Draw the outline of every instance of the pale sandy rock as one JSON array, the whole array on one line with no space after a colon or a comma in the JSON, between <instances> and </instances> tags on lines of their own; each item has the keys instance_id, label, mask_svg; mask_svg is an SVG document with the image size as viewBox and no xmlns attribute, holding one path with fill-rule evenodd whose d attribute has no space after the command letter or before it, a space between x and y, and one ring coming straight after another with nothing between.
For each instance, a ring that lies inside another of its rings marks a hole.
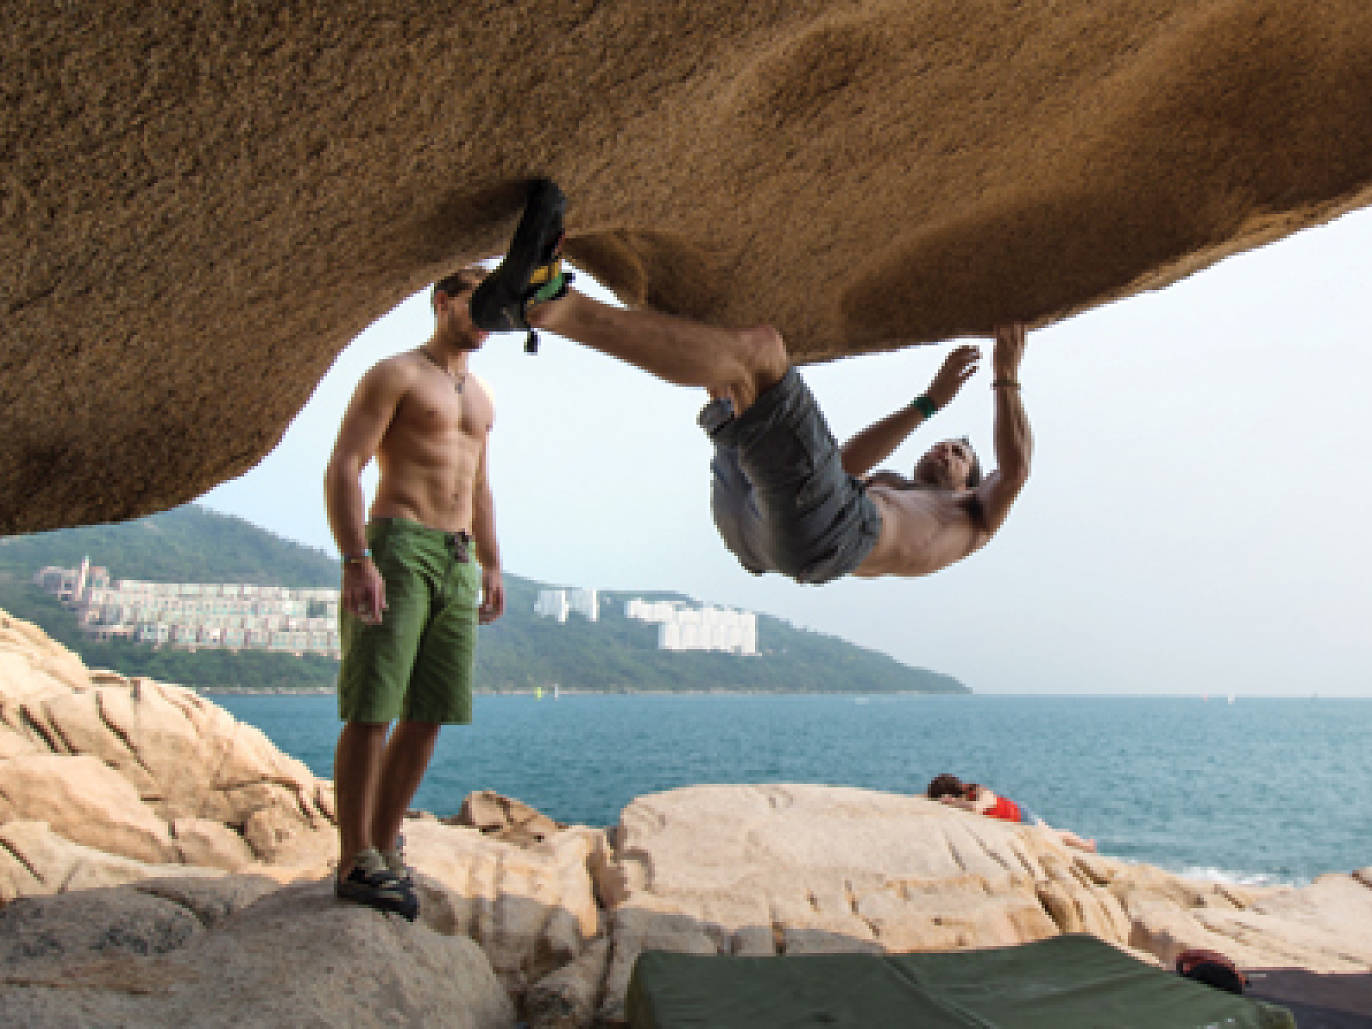
<instances>
[{"instance_id":1,"label":"pale sandy rock","mask_svg":"<svg viewBox=\"0 0 1372 1029\"><path fill-rule=\"evenodd\" d=\"M0 824L0 904L20 897L126 884L153 877L176 875L191 877L211 877L221 874L214 869L172 864L151 864L77 844L53 832L45 822L9 821Z\"/></svg>"},{"instance_id":2,"label":"pale sandy rock","mask_svg":"<svg viewBox=\"0 0 1372 1029\"><path fill-rule=\"evenodd\" d=\"M961 896L980 908L1004 904L998 915L959 916L956 925L934 927L933 939L961 938L991 946L1016 933L1032 939L1053 930L1035 896L1034 881L1048 876L1032 864L1025 847L1049 847L1049 838L1037 836L1018 851L1007 842L1020 835L1014 826L956 813L922 799L839 787L782 786L750 787L701 786L634 800L625 810L614 837L619 861L598 884L608 904L640 904L650 897L654 906L693 913L728 930L775 923L871 940L894 917L893 904L910 915L900 932L908 937L910 923L927 920L921 912L932 888L941 897Z\"/></svg>"},{"instance_id":3,"label":"pale sandy rock","mask_svg":"<svg viewBox=\"0 0 1372 1029\"><path fill-rule=\"evenodd\" d=\"M711 955L728 951L722 947L718 927L703 925L698 919L686 914L653 911L642 907L622 907L614 912L611 924L611 954L603 989L603 1000L597 1016L612 1023L623 1018L625 996L635 961L643 950L656 949L690 954Z\"/></svg>"},{"instance_id":4,"label":"pale sandy rock","mask_svg":"<svg viewBox=\"0 0 1372 1029\"><path fill-rule=\"evenodd\" d=\"M181 687L106 672L77 688L49 673L70 655L27 624L0 614L0 764L0 820L45 821L66 840L144 863L181 862L225 869L266 862L270 874L282 879L323 874L337 854L331 785L314 777L302 763L279 752L258 729L239 723L219 707ZM57 868L9 876L9 886L63 883L67 877Z\"/></svg>"},{"instance_id":5,"label":"pale sandy rock","mask_svg":"<svg viewBox=\"0 0 1372 1029\"><path fill-rule=\"evenodd\" d=\"M79 686L75 687L45 671L33 654L22 650L2 649L9 645L0 642L0 682L4 687L6 703L0 710L0 719L10 728L51 746L55 743L60 747L60 741L52 741L44 733L41 716L37 719L39 724L31 724L35 714L30 706L32 702L49 695L55 690L66 691L89 688Z\"/></svg>"},{"instance_id":6,"label":"pale sandy rock","mask_svg":"<svg viewBox=\"0 0 1372 1029\"><path fill-rule=\"evenodd\" d=\"M588 856L603 845L603 832L579 826L557 831L544 842L522 846L489 837L474 828L446 824L430 817L407 820L404 826L406 861L414 867L421 900L421 918L438 932L468 935L483 946L495 971L515 994L578 956L600 929L600 915L587 867Z\"/></svg>"},{"instance_id":7,"label":"pale sandy rock","mask_svg":"<svg viewBox=\"0 0 1372 1029\"><path fill-rule=\"evenodd\" d=\"M12 820L46 820L58 834L83 845L149 863L174 861L178 856L165 822L140 799L134 785L96 758L84 755L38 755L13 757L0 763L0 824Z\"/></svg>"},{"instance_id":8,"label":"pale sandy rock","mask_svg":"<svg viewBox=\"0 0 1372 1029\"><path fill-rule=\"evenodd\" d=\"M236 871L254 862L254 855L243 836L221 822L197 818L173 818L170 823L170 828L179 859L182 863Z\"/></svg>"},{"instance_id":9,"label":"pale sandy rock","mask_svg":"<svg viewBox=\"0 0 1372 1029\"><path fill-rule=\"evenodd\" d=\"M263 786L249 791L263 796L259 803L241 805L247 809L242 821L242 836L258 860L268 863L299 863L312 860L325 860L336 856L337 841L335 829L320 817L314 817L298 803L299 793L294 787Z\"/></svg>"},{"instance_id":10,"label":"pale sandy rock","mask_svg":"<svg viewBox=\"0 0 1372 1029\"><path fill-rule=\"evenodd\" d=\"M335 900L327 881L275 890L250 903L235 905L226 915L202 921L194 906L127 888L24 900L21 912L25 934L17 937L20 953L0 985L0 1006L13 1024L56 1027L83 1024L156 1026L331 1025L359 1026L440 1025L474 1029L510 1029L515 1011L478 947L467 938L439 936L423 926ZM67 913L86 919L67 934L77 945L49 955L41 926L61 924Z\"/></svg>"},{"instance_id":11,"label":"pale sandy rock","mask_svg":"<svg viewBox=\"0 0 1372 1029\"><path fill-rule=\"evenodd\" d=\"M104 728L109 747L119 746L122 753L102 755L139 786L144 797L164 810L201 814L200 797L210 785L204 777L208 739L201 736L186 716L184 708L171 700L177 687L164 687L147 680L134 680L124 686L112 685L99 688L95 695L99 713L98 726ZM85 747L83 752L94 752L94 741Z\"/></svg>"},{"instance_id":12,"label":"pale sandy rock","mask_svg":"<svg viewBox=\"0 0 1372 1029\"><path fill-rule=\"evenodd\" d=\"M71 688L82 688L89 683L88 673L79 657L69 649L51 638L38 626L0 611L0 650L16 649L25 653L26 659L33 668ZM0 666L0 678L4 677L3 666Z\"/></svg>"},{"instance_id":13,"label":"pale sandy rock","mask_svg":"<svg viewBox=\"0 0 1372 1029\"><path fill-rule=\"evenodd\" d=\"M0 760L13 757L36 754L44 752L27 736L14 731L6 725L0 725Z\"/></svg>"},{"instance_id":14,"label":"pale sandy rock","mask_svg":"<svg viewBox=\"0 0 1372 1029\"><path fill-rule=\"evenodd\" d=\"M457 815L445 820L451 824L469 826L503 841L522 844L541 842L567 826L553 820L526 803L489 790L474 791L465 797Z\"/></svg>"},{"instance_id":15,"label":"pale sandy rock","mask_svg":"<svg viewBox=\"0 0 1372 1029\"><path fill-rule=\"evenodd\" d=\"M1179 878L1158 869L1067 849L1050 832L961 812L918 798L840 787L783 785L690 787L633 800L610 835L615 848L591 862L601 895L611 907L612 956L601 1013L618 1011L632 958L644 945L700 953L789 954L848 951L874 952L1012 945L1064 932L1089 932L1142 959L1166 965L1184 948L1206 947L1224 952L1245 967L1295 966L1328 971L1371 970L1372 889L1353 876L1328 876L1305 888L1247 888Z\"/></svg>"}]
</instances>

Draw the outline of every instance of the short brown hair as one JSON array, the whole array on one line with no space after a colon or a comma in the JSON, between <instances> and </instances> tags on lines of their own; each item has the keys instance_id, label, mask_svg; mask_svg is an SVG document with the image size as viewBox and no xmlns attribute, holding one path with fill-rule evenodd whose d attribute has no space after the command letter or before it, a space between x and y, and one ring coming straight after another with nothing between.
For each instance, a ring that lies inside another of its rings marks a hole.
<instances>
[{"instance_id":1,"label":"short brown hair","mask_svg":"<svg viewBox=\"0 0 1372 1029\"><path fill-rule=\"evenodd\" d=\"M462 289L479 285L488 274L487 270L477 265L468 265L432 283L432 293L442 292L450 296L454 295Z\"/></svg>"}]
</instances>

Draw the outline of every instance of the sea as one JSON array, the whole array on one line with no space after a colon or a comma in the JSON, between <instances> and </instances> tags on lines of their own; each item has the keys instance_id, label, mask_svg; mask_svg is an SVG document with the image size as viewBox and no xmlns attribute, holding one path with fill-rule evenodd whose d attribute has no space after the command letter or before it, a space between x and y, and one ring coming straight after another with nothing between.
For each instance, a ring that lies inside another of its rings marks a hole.
<instances>
[{"instance_id":1,"label":"sea","mask_svg":"<svg viewBox=\"0 0 1372 1029\"><path fill-rule=\"evenodd\" d=\"M477 696L472 726L446 726L413 806L442 816L455 813L468 793L482 788L520 799L559 821L607 827L633 797L701 783L822 783L918 794L935 774L948 771L1027 805L1049 823L1096 839L1102 853L1193 876L1244 884L1305 884L1317 875L1372 866L1372 699L1210 697L648 694L551 693ZM212 694L212 699L321 776L330 777L339 724L332 694Z\"/></svg>"}]
</instances>

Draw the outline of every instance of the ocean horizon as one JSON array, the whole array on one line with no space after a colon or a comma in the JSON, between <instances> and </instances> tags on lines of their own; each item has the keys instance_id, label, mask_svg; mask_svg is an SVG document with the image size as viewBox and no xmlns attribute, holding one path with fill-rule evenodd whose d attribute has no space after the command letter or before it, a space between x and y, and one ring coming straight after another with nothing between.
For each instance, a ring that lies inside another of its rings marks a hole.
<instances>
[{"instance_id":1,"label":"ocean horizon","mask_svg":"<svg viewBox=\"0 0 1372 1029\"><path fill-rule=\"evenodd\" d=\"M1026 804L1051 824L1096 838L1101 853L1182 874L1245 884L1304 884L1322 873L1351 871L1372 863L1372 811L1359 800L1358 787L1372 780L1372 702L1369 698L1289 697L1163 696L977 694L965 695L881 695L610 692L564 691L542 695L478 693L472 726L445 726L413 806L442 816L456 813L467 793L485 788L522 800L558 821L602 826L615 824L623 807L636 796L704 783L817 783L919 794L935 773L952 772ZM323 777L329 777L339 724L334 696L316 691L304 695L206 692L207 696Z\"/></svg>"}]
</instances>

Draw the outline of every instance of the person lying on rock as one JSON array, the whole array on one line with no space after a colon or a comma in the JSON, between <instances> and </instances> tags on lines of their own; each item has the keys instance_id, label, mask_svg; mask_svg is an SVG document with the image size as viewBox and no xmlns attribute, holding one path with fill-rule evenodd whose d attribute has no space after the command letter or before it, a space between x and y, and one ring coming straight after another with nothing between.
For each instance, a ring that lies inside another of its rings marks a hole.
<instances>
[{"instance_id":1,"label":"person lying on rock","mask_svg":"<svg viewBox=\"0 0 1372 1029\"><path fill-rule=\"evenodd\" d=\"M812 394L789 360L785 342L774 328L724 329L651 311L622 310L571 290L560 260L564 199L554 183L541 179L532 189L507 255L471 297L472 323L488 330L539 329L557 333L678 385L703 387L711 395L698 420L714 445L712 503L715 523L725 544L749 573L779 572L801 583L824 583L844 576L919 576L938 571L980 549L1000 529L1029 475L1032 436L1020 395L1019 369L1025 346L1025 327L1018 322L997 327L992 357L997 469L983 478L976 455L965 438L939 441L917 461L909 477L893 471L872 472L918 427L951 400L976 369L980 351L970 344L954 348L924 393L838 447Z\"/></svg>"},{"instance_id":2,"label":"person lying on rock","mask_svg":"<svg viewBox=\"0 0 1372 1029\"><path fill-rule=\"evenodd\" d=\"M999 796L984 786L973 783L964 783L957 777L944 772L931 780L926 791L928 798L965 810L1008 821L1039 826L1055 834L1064 845L1089 852L1097 850L1095 839L1086 839L1068 830L1057 829L1048 825L1025 805L1017 803L1004 796Z\"/></svg>"},{"instance_id":3,"label":"person lying on rock","mask_svg":"<svg viewBox=\"0 0 1372 1029\"><path fill-rule=\"evenodd\" d=\"M476 627L502 615L504 591L487 470L487 441L494 417L492 397L467 367L469 353L479 349L488 334L470 321L468 300L486 272L467 267L433 284L434 333L422 346L381 360L363 376L345 413L325 475L325 499L331 529L343 559L340 622L342 654L338 683L339 714L345 723L338 739L334 769L341 858L334 892L341 898L415 918L419 905L400 849L399 826L430 760L441 724L471 722ZM365 525L361 471L376 456L381 476Z\"/></svg>"}]
</instances>

